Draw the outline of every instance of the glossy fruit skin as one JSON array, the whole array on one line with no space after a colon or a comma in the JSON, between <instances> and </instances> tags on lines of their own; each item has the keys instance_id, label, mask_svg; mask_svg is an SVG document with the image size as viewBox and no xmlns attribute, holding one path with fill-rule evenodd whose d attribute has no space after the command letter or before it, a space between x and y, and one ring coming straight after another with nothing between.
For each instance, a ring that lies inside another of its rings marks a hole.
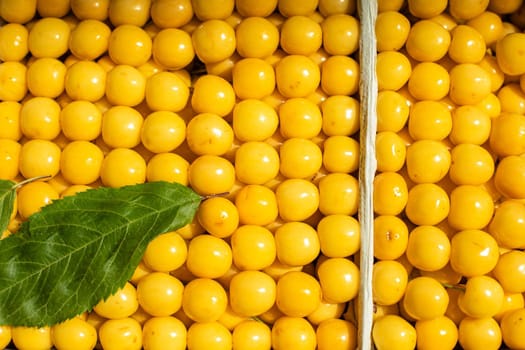
<instances>
[{"instance_id":1,"label":"glossy fruit skin","mask_svg":"<svg viewBox=\"0 0 525 350\"><path fill-rule=\"evenodd\" d=\"M234 52L236 43L235 38L235 32L225 21L217 19L210 19L200 24L192 33L192 40L196 55L203 63L213 63L218 62L230 56ZM217 43L220 43L220 50L217 50Z\"/></svg>"},{"instance_id":2,"label":"glossy fruit skin","mask_svg":"<svg viewBox=\"0 0 525 350\"><path fill-rule=\"evenodd\" d=\"M0 30L0 41L2 44L0 48L0 58L4 61L19 61L27 55L28 51L28 31L26 27L18 23L9 23L2 26Z\"/></svg>"},{"instance_id":3,"label":"glossy fruit skin","mask_svg":"<svg viewBox=\"0 0 525 350\"><path fill-rule=\"evenodd\" d=\"M402 264L393 260L383 260L375 263L373 267L372 285L374 302L380 305L393 305L401 300L405 292L408 281L408 273Z\"/></svg>"},{"instance_id":4,"label":"glossy fruit skin","mask_svg":"<svg viewBox=\"0 0 525 350\"><path fill-rule=\"evenodd\" d=\"M280 34L280 45L283 50L289 54L294 54L307 56L317 51L322 46L322 30L320 25L311 19L305 16L291 16L284 21L281 27Z\"/></svg>"},{"instance_id":5,"label":"glossy fruit skin","mask_svg":"<svg viewBox=\"0 0 525 350\"><path fill-rule=\"evenodd\" d=\"M301 271L292 271L281 276L277 282L276 291L276 305L283 314L293 317L304 317L315 311L320 304L322 296L321 293L321 287L318 281L313 277Z\"/></svg>"},{"instance_id":6,"label":"glossy fruit skin","mask_svg":"<svg viewBox=\"0 0 525 350\"><path fill-rule=\"evenodd\" d=\"M445 313L449 302L449 298L444 287L434 279L429 277L417 277L407 282L406 291L403 300L403 305L405 310L409 316L416 320L429 320L439 316L443 316Z\"/></svg>"},{"instance_id":7,"label":"glossy fruit skin","mask_svg":"<svg viewBox=\"0 0 525 350\"><path fill-rule=\"evenodd\" d=\"M25 348L30 349L49 349L53 346L51 332L51 327L42 327L38 328L30 327L13 327L11 330L11 335L13 344L18 348L23 349Z\"/></svg>"},{"instance_id":8,"label":"glossy fruit skin","mask_svg":"<svg viewBox=\"0 0 525 350\"><path fill-rule=\"evenodd\" d=\"M187 124L185 135L188 146L196 155L216 155L220 156L226 154L233 147L234 133L231 126L221 117L214 113L205 112L195 115Z\"/></svg>"},{"instance_id":9,"label":"glossy fruit skin","mask_svg":"<svg viewBox=\"0 0 525 350\"><path fill-rule=\"evenodd\" d=\"M315 63L305 56L297 55L288 55L280 60L275 69L275 76L277 88L282 95L289 98L298 97L305 97L315 91L320 82L320 69ZM297 82L293 84L292 82Z\"/></svg>"},{"instance_id":10,"label":"glossy fruit skin","mask_svg":"<svg viewBox=\"0 0 525 350\"><path fill-rule=\"evenodd\" d=\"M6 180L12 180L18 175L19 171L18 166L20 157L21 145L17 142L13 140L9 139L0 139L0 148L2 156L1 155L0 162L1 167L0 174L0 178Z\"/></svg>"},{"instance_id":11,"label":"glossy fruit skin","mask_svg":"<svg viewBox=\"0 0 525 350\"><path fill-rule=\"evenodd\" d=\"M307 317L308 321L314 325L318 325L324 321L336 318L341 318L345 312L344 303L332 303L326 302L322 300L320 304L314 312L310 313Z\"/></svg>"},{"instance_id":12,"label":"glossy fruit skin","mask_svg":"<svg viewBox=\"0 0 525 350\"><path fill-rule=\"evenodd\" d=\"M436 271L446 266L449 261L450 255L450 240L444 231L435 226L418 226L411 231L409 235L406 253L407 258L412 265L422 271Z\"/></svg>"},{"instance_id":13,"label":"glossy fruit skin","mask_svg":"<svg viewBox=\"0 0 525 350\"><path fill-rule=\"evenodd\" d=\"M484 231L480 230L466 230L456 233L451 240L451 248L450 263L453 269L466 277L483 275L489 272L496 266L499 256L499 252L497 242L491 235Z\"/></svg>"},{"instance_id":14,"label":"glossy fruit skin","mask_svg":"<svg viewBox=\"0 0 525 350\"><path fill-rule=\"evenodd\" d=\"M386 315L376 319L376 320L373 326L372 333L372 338L377 349L382 350L390 349L394 347L398 349L414 349L416 345L416 330L412 325L398 315Z\"/></svg>"},{"instance_id":15,"label":"glossy fruit skin","mask_svg":"<svg viewBox=\"0 0 525 350\"><path fill-rule=\"evenodd\" d=\"M406 145L403 139L399 135L392 131L381 131L376 136L376 146L377 170L381 172L390 172L388 171L397 172L404 166L406 159Z\"/></svg>"},{"instance_id":16,"label":"glossy fruit skin","mask_svg":"<svg viewBox=\"0 0 525 350\"><path fill-rule=\"evenodd\" d=\"M231 349L232 345L232 337L230 331L224 326L218 322L207 322L205 323L194 323L188 328L187 335L187 348L191 350L208 349L213 348L222 350Z\"/></svg>"},{"instance_id":17,"label":"glossy fruit skin","mask_svg":"<svg viewBox=\"0 0 525 350\"><path fill-rule=\"evenodd\" d=\"M521 53L515 49L525 40L525 36L520 33L513 33L506 36L500 41L496 45L498 63L502 70L507 74L514 75L518 75L525 71L525 68L522 63Z\"/></svg>"},{"instance_id":18,"label":"glossy fruit skin","mask_svg":"<svg viewBox=\"0 0 525 350\"><path fill-rule=\"evenodd\" d=\"M113 350L124 348L132 350L138 350L142 348L142 329L139 322L132 318L120 318L122 319L109 320L105 321L99 328L99 341L104 349Z\"/></svg>"},{"instance_id":19,"label":"glossy fruit skin","mask_svg":"<svg viewBox=\"0 0 525 350\"><path fill-rule=\"evenodd\" d=\"M456 108L452 111L452 117L453 125L449 137L450 141L457 145L465 143L470 144L482 145L484 143L488 140L492 131L492 122L490 116L480 108L473 105L463 105Z\"/></svg>"},{"instance_id":20,"label":"glossy fruit skin","mask_svg":"<svg viewBox=\"0 0 525 350\"><path fill-rule=\"evenodd\" d=\"M162 66L173 70L184 69L194 58L195 54L193 49L193 45L190 34L178 28L165 28L157 33L152 42L152 54L153 60Z\"/></svg>"},{"instance_id":21,"label":"glossy fruit skin","mask_svg":"<svg viewBox=\"0 0 525 350\"><path fill-rule=\"evenodd\" d=\"M274 233L274 237L276 250L276 255L280 262L289 266L301 266L306 265L314 261L319 254L320 250L320 244L318 235L315 229L309 225L303 222L287 222L277 228Z\"/></svg>"},{"instance_id":22,"label":"glossy fruit skin","mask_svg":"<svg viewBox=\"0 0 525 350\"><path fill-rule=\"evenodd\" d=\"M497 264L492 272L494 277L498 280L501 285L506 292L515 293L522 293L523 289L525 289L523 269L523 265L525 262L525 255L521 250L513 249L515 250L510 250L502 254L499 259Z\"/></svg>"},{"instance_id":23,"label":"glossy fruit skin","mask_svg":"<svg viewBox=\"0 0 525 350\"><path fill-rule=\"evenodd\" d=\"M401 53L396 51L386 51L378 53L377 59L377 71L379 91L388 90L399 90L408 80L412 71L409 59Z\"/></svg>"},{"instance_id":24,"label":"glossy fruit skin","mask_svg":"<svg viewBox=\"0 0 525 350\"><path fill-rule=\"evenodd\" d=\"M184 286L178 279L166 273L160 272L153 272L140 279L137 285L137 297L139 304L144 311L153 316L167 316L171 315L180 309L182 304L183 290Z\"/></svg>"},{"instance_id":25,"label":"glossy fruit skin","mask_svg":"<svg viewBox=\"0 0 525 350\"><path fill-rule=\"evenodd\" d=\"M100 302L94 307L94 311L101 316L110 319L118 319L128 317L132 315L138 309L139 305L137 297L136 288L131 283L127 282L125 286L109 297L105 300Z\"/></svg>"},{"instance_id":26,"label":"glossy fruit skin","mask_svg":"<svg viewBox=\"0 0 525 350\"><path fill-rule=\"evenodd\" d=\"M322 116L320 107L313 102L306 98L292 98L285 101L279 107L279 130L281 135L287 139L296 137L310 139L318 135L322 127Z\"/></svg>"},{"instance_id":27,"label":"glossy fruit skin","mask_svg":"<svg viewBox=\"0 0 525 350\"><path fill-rule=\"evenodd\" d=\"M217 278L225 274L232 264L232 254L231 247L223 240L217 237L206 234L202 234L192 239L188 246L188 253L186 263L187 268L197 277L206 278Z\"/></svg>"},{"instance_id":28,"label":"glossy fruit skin","mask_svg":"<svg viewBox=\"0 0 525 350\"><path fill-rule=\"evenodd\" d=\"M35 96L54 98L58 97L64 90L64 82L66 71L66 66L59 60L52 58L41 58L35 60L27 70L27 83L29 92Z\"/></svg>"},{"instance_id":29,"label":"glossy fruit skin","mask_svg":"<svg viewBox=\"0 0 525 350\"><path fill-rule=\"evenodd\" d=\"M441 180L447 173L450 167L451 159L450 153L445 145L439 141L427 140L419 140L407 147L406 163L407 167L407 171L410 179L416 183L435 183Z\"/></svg>"},{"instance_id":30,"label":"glossy fruit skin","mask_svg":"<svg viewBox=\"0 0 525 350\"><path fill-rule=\"evenodd\" d=\"M51 203L54 200L59 198L59 194L49 183L41 181L35 181L24 186L18 191L17 198L18 203L17 208L18 212L23 219L26 219L33 214L39 211L44 206Z\"/></svg>"},{"instance_id":31,"label":"glossy fruit skin","mask_svg":"<svg viewBox=\"0 0 525 350\"><path fill-rule=\"evenodd\" d=\"M154 153L161 153L173 151L176 148L184 141L186 133L186 125L183 119L177 113L168 111L157 111L148 115L144 120L141 131L141 141L145 148Z\"/></svg>"},{"instance_id":32,"label":"glossy fruit skin","mask_svg":"<svg viewBox=\"0 0 525 350\"><path fill-rule=\"evenodd\" d=\"M240 270L258 270L263 269L271 265L274 261L276 257L276 249L275 240L272 232L262 226L252 225L242 225L235 230L231 236L231 242L233 262Z\"/></svg>"},{"instance_id":33,"label":"glossy fruit skin","mask_svg":"<svg viewBox=\"0 0 525 350\"><path fill-rule=\"evenodd\" d=\"M476 349L482 346L488 349L499 349L502 342L502 334L499 325L494 319L489 317L483 318L476 318L466 317L459 323L458 336L459 344L465 349Z\"/></svg>"},{"instance_id":34,"label":"glossy fruit skin","mask_svg":"<svg viewBox=\"0 0 525 350\"><path fill-rule=\"evenodd\" d=\"M260 271L252 270L254 271L242 271L233 276L230 282L229 302L233 310L239 315L251 317L262 314L270 309L274 305L276 297L276 282L268 275Z\"/></svg>"},{"instance_id":35,"label":"glossy fruit skin","mask_svg":"<svg viewBox=\"0 0 525 350\"><path fill-rule=\"evenodd\" d=\"M242 144L235 153L235 174L238 180L246 184L262 185L269 182L279 174L280 162L279 153L271 146L264 142L258 141L249 141Z\"/></svg>"},{"instance_id":36,"label":"glossy fruit skin","mask_svg":"<svg viewBox=\"0 0 525 350\"><path fill-rule=\"evenodd\" d=\"M182 299L182 309L187 316L196 322L203 323L217 321L221 315L225 312L228 298L225 290L217 281L206 278L196 278L189 282L184 288Z\"/></svg>"},{"instance_id":37,"label":"glossy fruit skin","mask_svg":"<svg viewBox=\"0 0 525 350\"><path fill-rule=\"evenodd\" d=\"M478 63L484 57L486 50L486 44L482 35L474 28L468 25L457 25L451 32L451 41L448 52L450 58L458 63Z\"/></svg>"},{"instance_id":38,"label":"glossy fruit skin","mask_svg":"<svg viewBox=\"0 0 525 350\"><path fill-rule=\"evenodd\" d=\"M393 11L387 11L379 13L376 21L375 28L377 43L377 51L383 51L392 50L396 51L403 47L409 34L411 24L407 18L401 13Z\"/></svg>"},{"instance_id":39,"label":"glossy fruit skin","mask_svg":"<svg viewBox=\"0 0 525 350\"><path fill-rule=\"evenodd\" d=\"M493 200L489 193L480 187L469 185L460 185L450 192L450 210L448 218L448 223L454 228L458 230L482 229L488 225L493 215L494 209L494 205Z\"/></svg>"},{"instance_id":40,"label":"glossy fruit skin","mask_svg":"<svg viewBox=\"0 0 525 350\"><path fill-rule=\"evenodd\" d=\"M316 334L314 328L303 318L298 317L282 316L273 324L272 331L272 348L276 350L281 350L293 348L304 350L314 350L316 347Z\"/></svg>"},{"instance_id":41,"label":"glossy fruit skin","mask_svg":"<svg viewBox=\"0 0 525 350\"><path fill-rule=\"evenodd\" d=\"M87 185L96 181L99 177L103 159L104 157L103 152L95 145L87 141L73 141L64 147L60 159L60 169L62 176L72 184L81 185Z\"/></svg>"},{"instance_id":42,"label":"glossy fruit skin","mask_svg":"<svg viewBox=\"0 0 525 350\"><path fill-rule=\"evenodd\" d=\"M484 148L480 146L472 144L460 144L451 149L451 166L449 170L449 175L452 181L458 185L480 185L489 181L494 173L495 167L494 160L488 151Z\"/></svg>"},{"instance_id":43,"label":"glossy fruit skin","mask_svg":"<svg viewBox=\"0 0 525 350\"><path fill-rule=\"evenodd\" d=\"M502 113L499 118L495 119L491 129L489 142L491 148L497 156L503 157L513 155L518 155L522 153L525 147L525 143L523 135L523 131L525 128L525 119L522 115L515 113ZM506 135L506 138L501 136Z\"/></svg>"},{"instance_id":44,"label":"glossy fruit skin","mask_svg":"<svg viewBox=\"0 0 525 350\"><path fill-rule=\"evenodd\" d=\"M494 278L487 276L475 276L469 278L465 286L465 291L458 299L458 305L463 312L469 316L477 318L488 317L496 315L503 305L504 291L501 285Z\"/></svg>"},{"instance_id":45,"label":"glossy fruit skin","mask_svg":"<svg viewBox=\"0 0 525 350\"><path fill-rule=\"evenodd\" d=\"M58 350L67 350L80 349L90 350L94 349L97 342L97 336L96 329L86 321L79 318L74 318L51 327L51 336L53 344Z\"/></svg>"},{"instance_id":46,"label":"glossy fruit skin","mask_svg":"<svg viewBox=\"0 0 525 350\"><path fill-rule=\"evenodd\" d=\"M329 96L340 95L352 95L358 92L360 72L358 62L352 58L347 56L338 55L327 58L321 66L321 82L320 82L322 90Z\"/></svg>"},{"instance_id":47,"label":"glossy fruit skin","mask_svg":"<svg viewBox=\"0 0 525 350\"><path fill-rule=\"evenodd\" d=\"M405 212L411 222L418 225L435 225L445 219L449 213L450 209L450 200L448 194L439 185L432 183L422 183L414 186L409 190L407 204L405 210Z\"/></svg>"},{"instance_id":48,"label":"glossy fruit skin","mask_svg":"<svg viewBox=\"0 0 525 350\"><path fill-rule=\"evenodd\" d=\"M358 99L348 96L329 96L320 105L323 114L322 129L327 136L332 136L336 135L347 136L355 134L359 129L360 121L358 117L360 106Z\"/></svg>"},{"instance_id":49,"label":"glossy fruit skin","mask_svg":"<svg viewBox=\"0 0 525 350\"><path fill-rule=\"evenodd\" d=\"M440 102L429 100L425 100L414 103L411 107L408 123L408 129L411 137L415 140L429 139L438 141L446 138L449 134L452 128L452 119L451 112Z\"/></svg>"},{"instance_id":50,"label":"glossy fruit skin","mask_svg":"<svg viewBox=\"0 0 525 350\"><path fill-rule=\"evenodd\" d=\"M234 174L235 174L234 166L226 159L220 156L208 155L203 155L194 160L190 165L189 170L189 182L197 193L202 194L200 195L226 193L233 187L235 180Z\"/></svg>"},{"instance_id":51,"label":"glossy fruit skin","mask_svg":"<svg viewBox=\"0 0 525 350\"><path fill-rule=\"evenodd\" d=\"M90 141L95 139L101 134L102 120L102 114L95 104L84 100L80 101L73 101L63 108L60 113L60 123L63 134L69 139L73 141Z\"/></svg>"},{"instance_id":52,"label":"glossy fruit skin","mask_svg":"<svg viewBox=\"0 0 525 350\"><path fill-rule=\"evenodd\" d=\"M358 161L360 152L359 147L359 143L353 138L345 136L332 136L327 138L323 144L323 165L328 171L333 172L351 173L356 171L358 168Z\"/></svg>"},{"instance_id":53,"label":"glossy fruit skin","mask_svg":"<svg viewBox=\"0 0 525 350\"><path fill-rule=\"evenodd\" d=\"M105 185L111 187L118 187L126 185L130 185L144 182L146 175L146 163L140 154L132 149L122 148L115 148L107 154L102 162L100 173L101 180Z\"/></svg>"},{"instance_id":54,"label":"glossy fruit skin","mask_svg":"<svg viewBox=\"0 0 525 350\"><path fill-rule=\"evenodd\" d=\"M525 167L525 158L521 156L510 155L501 159L495 172L494 181L496 188L506 197L512 199L525 199L525 192L519 187L514 187L515 184L522 181L523 177L523 170Z\"/></svg>"},{"instance_id":55,"label":"glossy fruit skin","mask_svg":"<svg viewBox=\"0 0 525 350\"><path fill-rule=\"evenodd\" d=\"M233 117L232 126L236 137L242 141L263 141L272 136L277 129L279 118L275 110L269 105L262 101L254 99L246 99L236 104L233 109Z\"/></svg>"},{"instance_id":56,"label":"glossy fruit skin","mask_svg":"<svg viewBox=\"0 0 525 350\"><path fill-rule=\"evenodd\" d=\"M235 326L232 332L232 346L234 350L240 350L246 348L257 350L269 349L271 346L271 329L266 325L264 323L253 320L245 320Z\"/></svg>"},{"instance_id":57,"label":"glossy fruit skin","mask_svg":"<svg viewBox=\"0 0 525 350\"><path fill-rule=\"evenodd\" d=\"M128 106L113 106L105 111L102 117L101 134L104 142L109 146L113 148L131 148L137 146L140 142L140 134L144 119L140 113L134 109Z\"/></svg>"},{"instance_id":58,"label":"glossy fruit skin","mask_svg":"<svg viewBox=\"0 0 525 350\"><path fill-rule=\"evenodd\" d=\"M339 319L329 319L320 323L316 330L317 341L318 350L331 349L339 347L354 349L357 345L357 330L354 324L348 321Z\"/></svg>"},{"instance_id":59,"label":"glossy fruit skin","mask_svg":"<svg viewBox=\"0 0 525 350\"><path fill-rule=\"evenodd\" d=\"M107 78L108 74L101 65L93 61L81 60L68 67L65 78L65 90L68 96L76 100L86 100L92 102L100 100L105 95Z\"/></svg>"},{"instance_id":60,"label":"glossy fruit skin","mask_svg":"<svg viewBox=\"0 0 525 350\"><path fill-rule=\"evenodd\" d=\"M239 212L239 222L242 224L249 224L265 226L273 222L279 215L277 196L273 191L265 186L259 185L245 185L236 195L235 200L235 204Z\"/></svg>"},{"instance_id":61,"label":"glossy fruit skin","mask_svg":"<svg viewBox=\"0 0 525 350\"><path fill-rule=\"evenodd\" d=\"M305 179L287 179L280 183L275 191L275 198L277 202L279 216L285 221L302 221L314 214L319 207L320 201L320 194L317 186Z\"/></svg>"},{"instance_id":62,"label":"glossy fruit skin","mask_svg":"<svg viewBox=\"0 0 525 350\"><path fill-rule=\"evenodd\" d=\"M155 111L163 110L166 111L179 112L185 107L189 99L189 89L185 82L180 77L173 73L164 71L156 73L149 77L146 82L145 91L145 98L149 108Z\"/></svg>"},{"instance_id":63,"label":"glossy fruit skin","mask_svg":"<svg viewBox=\"0 0 525 350\"><path fill-rule=\"evenodd\" d=\"M445 316L441 316L431 320L423 321L417 321L415 325L417 336L417 348L429 350L446 349L453 350L458 340L458 331L457 327L451 319Z\"/></svg>"},{"instance_id":64,"label":"glossy fruit skin","mask_svg":"<svg viewBox=\"0 0 525 350\"><path fill-rule=\"evenodd\" d=\"M405 222L396 216L377 216L374 220L374 256L381 260L395 260L402 256L406 250L408 242L409 231Z\"/></svg>"},{"instance_id":65,"label":"glossy fruit skin","mask_svg":"<svg viewBox=\"0 0 525 350\"><path fill-rule=\"evenodd\" d=\"M351 260L344 258L328 258L320 263L317 269L318 278L321 286L322 293L324 300L336 303L345 302L354 299L357 295L360 277L357 266Z\"/></svg>"},{"instance_id":66,"label":"glossy fruit skin","mask_svg":"<svg viewBox=\"0 0 525 350\"><path fill-rule=\"evenodd\" d=\"M132 107L136 106L144 99L146 86L146 78L139 70L132 66L123 64L124 65L116 65L107 73L106 82L106 89L105 91L107 100L115 105L131 106Z\"/></svg>"},{"instance_id":67,"label":"glossy fruit skin","mask_svg":"<svg viewBox=\"0 0 525 350\"><path fill-rule=\"evenodd\" d=\"M2 79L2 90L0 94L0 98L4 101L21 101L27 93L27 80L26 75L27 69L22 63L18 62L13 62L9 61L0 63L0 76Z\"/></svg>"},{"instance_id":68,"label":"glossy fruit skin","mask_svg":"<svg viewBox=\"0 0 525 350\"><path fill-rule=\"evenodd\" d=\"M359 223L354 217L345 215L336 214L332 215L326 216L319 221L316 228L319 240L320 249L323 254L328 257L344 257L352 255L358 251L360 247L361 236Z\"/></svg>"},{"instance_id":69,"label":"glossy fruit skin","mask_svg":"<svg viewBox=\"0 0 525 350\"><path fill-rule=\"evenodd\" d=\"M191 105L195 112L202 113L212 113L224 117L230 113L234 107L235 103L235 92L233 84L218 76L207 74L209 75L204 75L197 79L193 85L193 92L190 99Z\"/></svg>"},{"instance_id":70,"label":"glossy fruit skin","mask_svg":"<svg viewBox=\"0 0 525 350\"><path fill-rule=\"evenodd\" d=\"M394 172L383 172L374 178L374 212L379 215L399 215L405 208L408 197L408 188L406 182L402 176Z\"/></svg>"},{"instance_id":71,"label":"glossy fruit skin","mask_svg":"<svg viewBox=\"0 0 525 350\"><path fill-rule=\"evenodd\" d=\"M22 132L27 138L32 139L52 140L57 137L60 132L59 118L60 114L60 106L56 101L49 97L33 97L24 102L20 111L20 127Z\"/></svg>"},{"instance_id":72,"label":"glossy fruit skin","mask_svg":"<svg viewBox=\"0 0 525 350\"><path fill-rule=\"evenodd\" d=\"M503 317L500 324L502 335L503 341L508 347L513 348L523 348L525 345L522 338L519 335L523 329L523 316L525 312L525 308L520 308L515 310L510 311L506 314Z\"/></svg>"},{"instance_id":73,"label":"glossy fruit skin","mask_svg":"<svg viewBox=\"0 0 525 350\"><path fill-rule=\"evenodd\" d=\"M5 348L11 341L11 327L9 326L1 326L0 329L0 347L4 347Z\"/></svg>"},{"instance_id":74,"label":"glossy fruit skin","mask_svg":"<svg viewBox=\"0 0 525 350\"><path fill-rule=\"evenodd\" d=\"M436 63L432 62L422 62L413 67L411 75L408 81L408 89L412 96L419 100L425 100L436 101L442 99L448 94L450 86L450 79L448 71L444 68Z\"/></svg>"},{"instance_id":75,"label":"glossy fruit skin","mask_svg":"<svg viewBox=\"0 0 525 350\"><path fill-rule=\"evenodd\" d=\"M149 159L148 164L147 162L146 177L147 181L171 181L186 185L188 184L188 174L189 162L181 156L173 153L161 153L155 155Z\"/></svg>"},{"instance_id":76,"label":"glossy fruit skin","mask_svg":"<svg viewBox=\"0 0 525 350\"><path fill-rule=\"evenodd\" d=\"M474 104L478 103L490 93L491 87L490 77L487 72L477 65L472 63L460 63L453 68L450 72L450 89L449 96L453 102L462 105Z\"/></svg>"},{"instance_id":77,"label":"glossy fruit skin","mask_svg":"<svg viewBox=\"0 0 525 350\"><path fill-rule=\"evenodd\" d=\"M182 350L186 348L186 339L187 331L185 325L177 318L170 316L164 317L153 317L146 321L143 327L143 346L145 350L154 350L161 349L166 346L170 346L170 349L178 350Z\"/></svg>"},{"instance_id":78,"label":"glossy fruit skin","mask_svg":"<svg viewBox=\"0 0 525 350\"><path fill-rule=\"evenodd\" d=\"M64 54L68 49L68 44L70 33L70 29L66 22L59 18L48 17L38 20L29 32L28 41L28 48L32 55L36 57L48 57L57 58Z\"/></svg>"},{"instance_id":79,"label":"glossy fruit skin","mask_svg":"<svg viewBox=\"0 0 525 350\"><path fill-rule=\"evenodd\" d=\"M409 55L416 60L424 62L434 62L446 55L451 40L450 33L440 25L430 20L421 20L412 26L408 35L405 46Z\"/></svg>"},{"instance_id":80,"label":"glossy fruit skin","mask_svg":"<svg viewBox=\"0 0 525 350\"><path fill-rule=\"evenodd\" d=\"M153 239L148 245L144 254L143 259L144 264L155 271L164 272L169 272L178 268L183 265L186 260L187 254L187 243L181 236L175 232L169 232L160 235Z\"/></svg>"},{"instance_id":81,"label":"glossy fruit skin","mask_svg":"<svg viewBox=\"0 0 525 350\"><path fill-rule=\"evenodd\" d=\"M325 215L339 214L350 215L355 215L358 209L359 187L357 178L350 174L338 173L333 173L325 176L320 180L318 185L319 191L319 211Z\"/></svg>"}]
</instances>

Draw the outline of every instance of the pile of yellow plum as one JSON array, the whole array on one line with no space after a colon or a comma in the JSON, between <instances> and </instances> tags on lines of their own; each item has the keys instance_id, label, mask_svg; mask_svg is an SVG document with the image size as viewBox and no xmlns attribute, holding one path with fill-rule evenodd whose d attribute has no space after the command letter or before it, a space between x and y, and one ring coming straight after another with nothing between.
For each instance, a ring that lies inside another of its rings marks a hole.
<instances>
[{"instance_id":1,"label":"pile of yellow plum","mask_svg":"<svg viewBox=\"0 0 525 350\"><path fill-rule=\"evenodd\" d=\"M188 185L205 199L192 223L175 232L167 232L152 240L132 278L116 294L96 305L93 310L63 323L41 328L1 326L0 349L9 346L22 350L59 349L149 350L160 349L355 349L357 342L357 323L353 305L359 290L360 277L356 255L360 248L360 227L357 218L359 195L358 179L360 111L358 54L360 25L354 0L0 0L0 179L18 181L43 176L51 177L28 183L18 189L16 207L5 235L15 234L20 223L52 201L96 186L117 187L153 181L169 181Z\"/></svg>"}]
</instances>

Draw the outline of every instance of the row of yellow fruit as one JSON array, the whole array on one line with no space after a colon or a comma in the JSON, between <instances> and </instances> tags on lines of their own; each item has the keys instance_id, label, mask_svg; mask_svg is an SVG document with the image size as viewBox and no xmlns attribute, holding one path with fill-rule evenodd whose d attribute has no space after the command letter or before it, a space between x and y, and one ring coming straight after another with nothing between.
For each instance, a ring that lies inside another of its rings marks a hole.
<instances>
[{"instance_id":1,"label":"row of yellow fruit","mask_svg":"<svg viewBox=\"0 0 525 350\"><path fill-rule=\"evenodd\" d=\"M203 201L192 223L175 232L163 233L150 243L132 278L115 294L79 317L46 328L0 326L0 348L15 347L20 350L145 349L355 349L358 344L358 318L354 310L360 286L358 255L360 243L358 167L360 155L359 137L360 119L358 46L360 29L355 0L152 0L0 0L0 79L0 178L18 181L45 175L53 177L25 184L18 191L15 209L6 235L15 234L19 224L53 200L99 186L115 187L159 180L178 182L209 198Z\"/></svg>"},{"instance_id":2,"label":"row of yellow fruit","mask_svg":"<svg viewBox=\"0 0 525 350\"><path fill-rule=\"evenodd\" d=\"M372 291L376 311L371 331L373 343L377 349L476 349L524 348L523 334L525 259L523 234L525 211L523 186L525 182L525 91L521 48L525 42L523 31L523 1L429 1L408 0L404 1L380 2L375 25L377 60L377 133L375 138L377 169L374 179L373 208L374 216Z\"/></svg>"}]
</instances>

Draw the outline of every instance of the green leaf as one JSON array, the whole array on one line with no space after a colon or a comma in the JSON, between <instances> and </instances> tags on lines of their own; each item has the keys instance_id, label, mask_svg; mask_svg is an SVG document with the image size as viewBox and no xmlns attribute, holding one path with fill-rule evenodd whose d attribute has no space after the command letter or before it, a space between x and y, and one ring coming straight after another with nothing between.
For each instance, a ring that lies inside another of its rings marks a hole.
<instances>
[{"instance_id":1,"label":"green leaf","mask_svg":"<svg viewBox=\"0 0 525 350\"><path fill-rule=\"evenodd\" d=\"M153 182L114 189L102 188L90 190L52 202L22 224L18 232L0 241L0 325L25 326L39 327L59 323L91 309L100 301L115 293L132 275L150 241L159 234L177 229L192 221L201 198L189 188L175 183Z\"/></svg>"},{"instance_id":2,"label":"green leaf","mask_svg":"<svg viewBox=\"0 0 525 350\"><path fill-rule=\"evenodd\" d=\"M7 180L0 180L0 235L7 229L13 209L15 199L16 195L15 193L16 189L16 185L14 182Z\"/></svg>"}]
</instances>

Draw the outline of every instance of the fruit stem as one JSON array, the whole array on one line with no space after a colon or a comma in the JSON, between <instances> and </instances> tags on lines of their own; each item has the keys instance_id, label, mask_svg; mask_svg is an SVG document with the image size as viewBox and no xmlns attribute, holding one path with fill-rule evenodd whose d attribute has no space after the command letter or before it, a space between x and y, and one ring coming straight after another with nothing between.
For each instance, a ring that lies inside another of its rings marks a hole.
<instances>
[{"instance_id":1,"label":"fruit stem","mask_svg":"<svg viewBox=\"0 0 525 350\"><path fill-rule=\"evenodd\" d=\"M204 200L216 197L223 197L229 194L229 192L223 192L219 193L216 193L203 196L201 196L201 199Z\"/></svg>"},{"instance_id":2,"label":"fruit stem","mask_svg":"<svg viewBox=\"0 0 525 350\"><path fill-rule=\"evenodd\" d=\"M23 180L24 181L19 182L12 186L12 189L15 190L29 183L44 179L47 179L53 177L50 175L40 175L42 176L38 176Z\"/></svg>"},{"instance_id":3,"label":"fruit stem","mask_svg":"<svg viewBox=\"0 0 525 350\"><path fill-rule=\"evenodd\" d=\"M453 289L457 290L462 291L464 292L466 288L465 287L464 285L460 285L445 283L440 283L446 288Z\"/></svg>"}]
</instances>

